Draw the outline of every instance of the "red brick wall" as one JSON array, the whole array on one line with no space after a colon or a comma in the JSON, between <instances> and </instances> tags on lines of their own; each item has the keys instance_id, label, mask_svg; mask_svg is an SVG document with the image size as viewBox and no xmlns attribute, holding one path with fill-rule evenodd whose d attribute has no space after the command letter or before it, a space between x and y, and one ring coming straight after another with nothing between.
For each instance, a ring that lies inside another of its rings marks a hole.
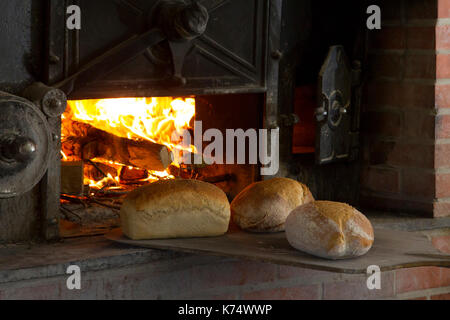
<instances>
[{"instance_id":1,"label":"red brick wall","mask_svg":"<svg viewBox=\"0 0 450 320\"><path fill-rule=\"evenodd\" d=\"M385 272L381 273L381 290L369 290L366 285L367 275L349 275L263 263L215 258L208 259L193 257L176 260L162 261L131 267L93 272L82 273L81 290L68 290L66 286L67 277L57 277L0 284L0 300L15 299L162 299L206 299L233 300L237 299L250 300L309 300L366 299L450 299L450 268L424 267Z\"/></svg>"},{"instance_id":2,"label":"red brick wall","mask_svg":"<svg viewBox=\"0 0 450 320\"><path fill-rule=\"evenodd\" d=\"M424 0L390 1L381 1L382 19L382 30L370 31L370 75L366 90L362 123L363 137L363 161L361 201L362 205L382 209L410 211L437 217L450 215L450 9L450 0Z\"/></svg>"},{"instance_id":3,"label":"red brick wall","mask_svg":"<svg viewBox=\"0 0 450 320\"><path fill-rule=\"evenodd\" d=\"M66 286L67 276L46 277L56 271L54 266L50 266L48 270L39 267L36 272L40 279L6 281L0 277L0 300L13 299L218 299L222 300L245 299L263 300L267 299L284 300L359 299L443 299L450 300L450 268L423 267L383 272L381 276L381 290L371 290L367 289L367 275L351 275L242 260L205 256L191 256L177 258L162 259L126 267L105 269L94 271L81 270L81 290L69 291ZM439 251L450 254L450 237L447 229L423 232ZM26 279L30 279L30 272L24 270L23 275Z\"/></svg>"}]
</instances>

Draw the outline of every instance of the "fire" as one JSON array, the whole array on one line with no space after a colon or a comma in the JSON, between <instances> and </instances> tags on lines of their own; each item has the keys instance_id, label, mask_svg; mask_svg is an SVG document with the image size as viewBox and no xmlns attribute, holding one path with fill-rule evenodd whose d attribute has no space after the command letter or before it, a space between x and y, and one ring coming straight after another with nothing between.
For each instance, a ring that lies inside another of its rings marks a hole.
<instances>
[{"instance_id":1,"label":"fire","mask_svg":"<svg viewBox=\"0 0 450 320\"><path fill-rule=\"evenodd\" d=\"M124 138L134 139L139 138L166 145L172 150L179 147L170 140L173 132L182 132L182 130L190 128L190 122L195 114L195 98L189 98L183 99L179 98L175 99L168 97L153 97L151 98L127 98L68 101L69 108L63 116L63 121L65 118L77 121L87 123L97 128Z\"/></svg>"},{"instance_id":2,"label":"fire","mask_svg":"<svg viewBox=\"0 0 450 320\"><path fill-rule=\"evenodd\" d=\"M174 165L178 165L177 159L179 155L176 151L183 150L178 141L173 141L172 136L174 132L181 134L184 130L191 129L190 123L195 115L195 98L153 97L151 98L125 98L69 101L66 111L62 116L62 143L65 144L66 132L70 132L73 121L84 123L120 137L136 140L146 140L167 146L175 155ZM86 179L85 183L96 189L100 189L107 185L118 185L120 172L123 165L109 161L117 171L116 175L107 174L103 179L97 181ZM148 171L148 177L138 180L142 182L150 182L162 179L175 178L168 172ZM69 156L61 152L64 160L71 160ZM186 151L195 152L194 146L189 146ZM90 159L93 161L98 159Z\"/></svg>"}]
</instances>

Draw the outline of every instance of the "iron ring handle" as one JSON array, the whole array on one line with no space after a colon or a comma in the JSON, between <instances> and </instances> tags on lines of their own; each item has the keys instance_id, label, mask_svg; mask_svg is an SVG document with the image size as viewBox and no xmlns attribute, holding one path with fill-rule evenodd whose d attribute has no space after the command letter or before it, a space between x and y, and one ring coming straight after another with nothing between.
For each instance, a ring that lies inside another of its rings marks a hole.
<instances>
[{"instance_id":1,"label":"iron ring handle","mask_svg":"<svg viewBox=\"0 0 450 320\"><path fill-rule=\"evenodd\" d=\"M19 162L28 163L33 159L36 154L37 147L35 142L30 138L25 137L16 135L13 135L1 138L0 140L0 158L8 162Z\"/></svg>"}]
</instances>

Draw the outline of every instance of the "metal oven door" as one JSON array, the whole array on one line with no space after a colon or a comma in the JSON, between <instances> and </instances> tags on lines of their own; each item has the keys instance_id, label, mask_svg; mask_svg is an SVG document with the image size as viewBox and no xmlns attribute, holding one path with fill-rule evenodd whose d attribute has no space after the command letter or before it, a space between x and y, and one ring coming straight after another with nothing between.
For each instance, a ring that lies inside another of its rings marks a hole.
<instances>
[{"instance_id":1,"label":"metal oven door","mask_svg":"<svg viewBox=\"0 0 450 320\"><path fill-rule=\"evenodd\" d=\"M247 1L233 0L199 1L175 0L168 1L110 0L80 0L70 2L79 6L81 15L81 29L69 30L65 27L67 16L59 14L66 11L67 1L49 1L49 36L47 84L61 88L72 98L108 98L128 96L172 96L243 92L264 92L266 85L266 58L270 1L251 0Z\"/></svg>"}]
</instances>

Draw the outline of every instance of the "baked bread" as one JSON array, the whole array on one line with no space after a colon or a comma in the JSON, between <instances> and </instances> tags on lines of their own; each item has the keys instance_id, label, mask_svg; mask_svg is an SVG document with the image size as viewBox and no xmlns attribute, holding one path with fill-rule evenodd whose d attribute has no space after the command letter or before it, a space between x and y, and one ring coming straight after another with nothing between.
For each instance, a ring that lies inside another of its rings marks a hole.
<instances>
[{"instance_id":1,"label":"baked bread","mask_svg":"<svg viewBox=\"0 0 450 320\"><path fill-rule=\"evenodd\" d=\"M290 213L286 221L286 236L288 241L293 247L297 249L319 257L331 259L342 259L360 256L368 252L371 247L374 240L374 235L372 226L369 220L359 211L347 204L343 203L327 201L316 201L298 207Z\"/></svg>"},{"instance_id":2,"label":"baked bread","mask_svg":"<svg viewBox=\"0 0 450 320\"><path fill-rule=\"evenodd\" d=\"M189 237L202 237L223 235L227 230L230 218L230 205L224 192L215 185L195 180L180 180L166 180L153 183L130 192L125 199L120 211L122 231L128 237L135 240L144 239L155 239Z\"/></svg>"},{"instance_id":3,"label":"baked bread","mask_svg":"<svg viewBox=\"0 0 450 320\"><path fill-rule=\"evenodd\" d=\"M238 194L231 204L231 208L233 220L241 229L252 232L274 232L283 231L286 218L293 209L303 204L314 200L312 195L307 186L295 180L284 178L272 178L274 179L254 183L245 188L242 192Z\"/></svg>"}]
</instances>

